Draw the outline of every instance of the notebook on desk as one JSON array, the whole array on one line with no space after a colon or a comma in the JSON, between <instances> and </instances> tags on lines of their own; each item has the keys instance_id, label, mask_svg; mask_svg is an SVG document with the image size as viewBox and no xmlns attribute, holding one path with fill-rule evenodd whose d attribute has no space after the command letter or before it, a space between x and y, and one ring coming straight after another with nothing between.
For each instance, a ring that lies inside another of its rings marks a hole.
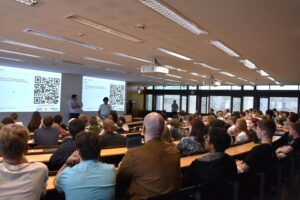
<instances>
[{"instance_id":1,"label":"notebook on desk","mask_svg":"<svg viewBox=\"0 0 300 200\"><path fill-rule=\"evenodd\" d=\"M139 146L142 144L142 137L140 133L135 133L137 134L130 134L126 135L126 147L129 148Z\"/></svg>"}]
</instances>

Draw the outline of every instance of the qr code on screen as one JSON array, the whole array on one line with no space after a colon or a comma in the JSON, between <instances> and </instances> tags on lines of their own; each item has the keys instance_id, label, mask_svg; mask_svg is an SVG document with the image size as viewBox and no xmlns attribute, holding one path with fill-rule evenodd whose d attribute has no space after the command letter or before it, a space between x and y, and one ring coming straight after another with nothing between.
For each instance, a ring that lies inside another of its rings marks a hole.
<instances>
[{"instance_id":1,"label":"qr code on screen","mask_svg":"<svg viewBox=\"0 0 300 200\"><path fill-rule=\"evenodd\" d=\"M124 101L125 86L123 85L118 85L110 84L110 96L109 100L111 105L113 106L114 105L123 105L125 100Z\"/></svg>"},{"instance_id":2,"label":"qr code on screen","mask_svg":"<svg viewBox=\"0 0 300 200\"><path fill-rule=\"evenodd\" d=\"M34 93L34 104L58 104L59 100L60 84L60 79L51 77L35 76Z\"/></svg>"}]
</instances>

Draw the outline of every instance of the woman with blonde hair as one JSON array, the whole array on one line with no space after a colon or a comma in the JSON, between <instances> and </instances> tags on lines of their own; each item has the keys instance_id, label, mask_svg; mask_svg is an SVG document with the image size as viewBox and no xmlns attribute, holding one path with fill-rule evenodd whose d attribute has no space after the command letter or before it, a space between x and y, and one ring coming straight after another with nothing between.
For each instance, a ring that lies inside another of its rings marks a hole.
<instances>
[{"instance_id":1,"label":"woman with blonde hair","mask_svg":"<svg viewBox=\"0 0 300 200\"><path fill-rule=\"evenodd\" d=\"M245 119L241 118L239 118L238 120L237 118L236 124L235 131L236 129L236 134L235 143L242 143L246 142L250 140L250 136L247 128L247 124Z\"/></svg>"}]
</instances>

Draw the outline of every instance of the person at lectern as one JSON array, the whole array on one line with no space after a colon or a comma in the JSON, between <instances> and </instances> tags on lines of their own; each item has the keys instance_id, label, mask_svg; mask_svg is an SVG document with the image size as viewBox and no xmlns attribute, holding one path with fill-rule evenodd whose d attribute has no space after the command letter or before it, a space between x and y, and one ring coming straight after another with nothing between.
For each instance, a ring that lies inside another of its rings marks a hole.
<instances>
[{"instance_id":1,"label":"person at lectern","mask_svg":"<svg viewBox=\"0 0 300 200\"><path fill-rule=\"evenodd\" d=\"M78 118L80 114L80 113L82 110L82 106L83 106L82 102L78 101L77 96L78 95L74 94L71 96L71 100L68 101L69 115L70 120L72 118Z\"/></svg>"},{"instance_id":2,"label":"person at lectern","mask_svg":"<svg viewBox=\"0 0 300 200\"><path fill-rule=\"evenodd\" d=\"M98 109L99 116L101 119L105 119L111 114L112 108L110 104L108 104L109 99L107 98L109 97L104 97L103 100L104 103L100 105L99 110Z\"/></svg>"}]
</instances>

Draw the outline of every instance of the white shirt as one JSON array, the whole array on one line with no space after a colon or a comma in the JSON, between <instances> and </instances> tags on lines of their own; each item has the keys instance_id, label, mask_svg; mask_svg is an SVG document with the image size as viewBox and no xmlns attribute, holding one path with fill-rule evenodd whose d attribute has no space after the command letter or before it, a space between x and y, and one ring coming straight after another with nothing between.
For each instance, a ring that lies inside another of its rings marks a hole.
<instances>
[{"instance_id":1,"label":"white shirt","mask_svg":"<svg viewBox=\"0 0 300 200\"><path fill-rule=\"evenodd\" d=\"M240 143L247 142L248 141L248 137L246 133L246 132L243 131L241 132L237 135L235 143Z\"/></svg>"},{"instance_id":2,"label":"white shirt","mask_svg":"<svg viewBox=\"0 0 300 200\"><path fill-rule=\"evenodd\" d=\"M37 162L35 163L24 163L17 165L11 165L2 161L0 164L0 199L15 200L39 200L42 195L46 193L46 189L48 177L48 170L47 166L42 163Z\"/></svg>"},{"instance_id":3,"label":"white shirt","mask_svg":"<svg viewBox=\"0 0 300 200\"><path fill-rule=\"evenodd\" d=\"M110 104L101 104L99 108L99 113L100 117L108 117L111 113L112 108Z\"/></svg>"},{"instance_id":4,"label":"white shirt","mask_svg":"<svg viewBox=\"0 0 300 200\"><path fill-rule=\"evenodd\" d=\"M82 105L83 107L82 103L77 100L75 101L72 99L68 101L68 105L69 113L80 113L81 111Z\"/></svg>"}]
</instances>

